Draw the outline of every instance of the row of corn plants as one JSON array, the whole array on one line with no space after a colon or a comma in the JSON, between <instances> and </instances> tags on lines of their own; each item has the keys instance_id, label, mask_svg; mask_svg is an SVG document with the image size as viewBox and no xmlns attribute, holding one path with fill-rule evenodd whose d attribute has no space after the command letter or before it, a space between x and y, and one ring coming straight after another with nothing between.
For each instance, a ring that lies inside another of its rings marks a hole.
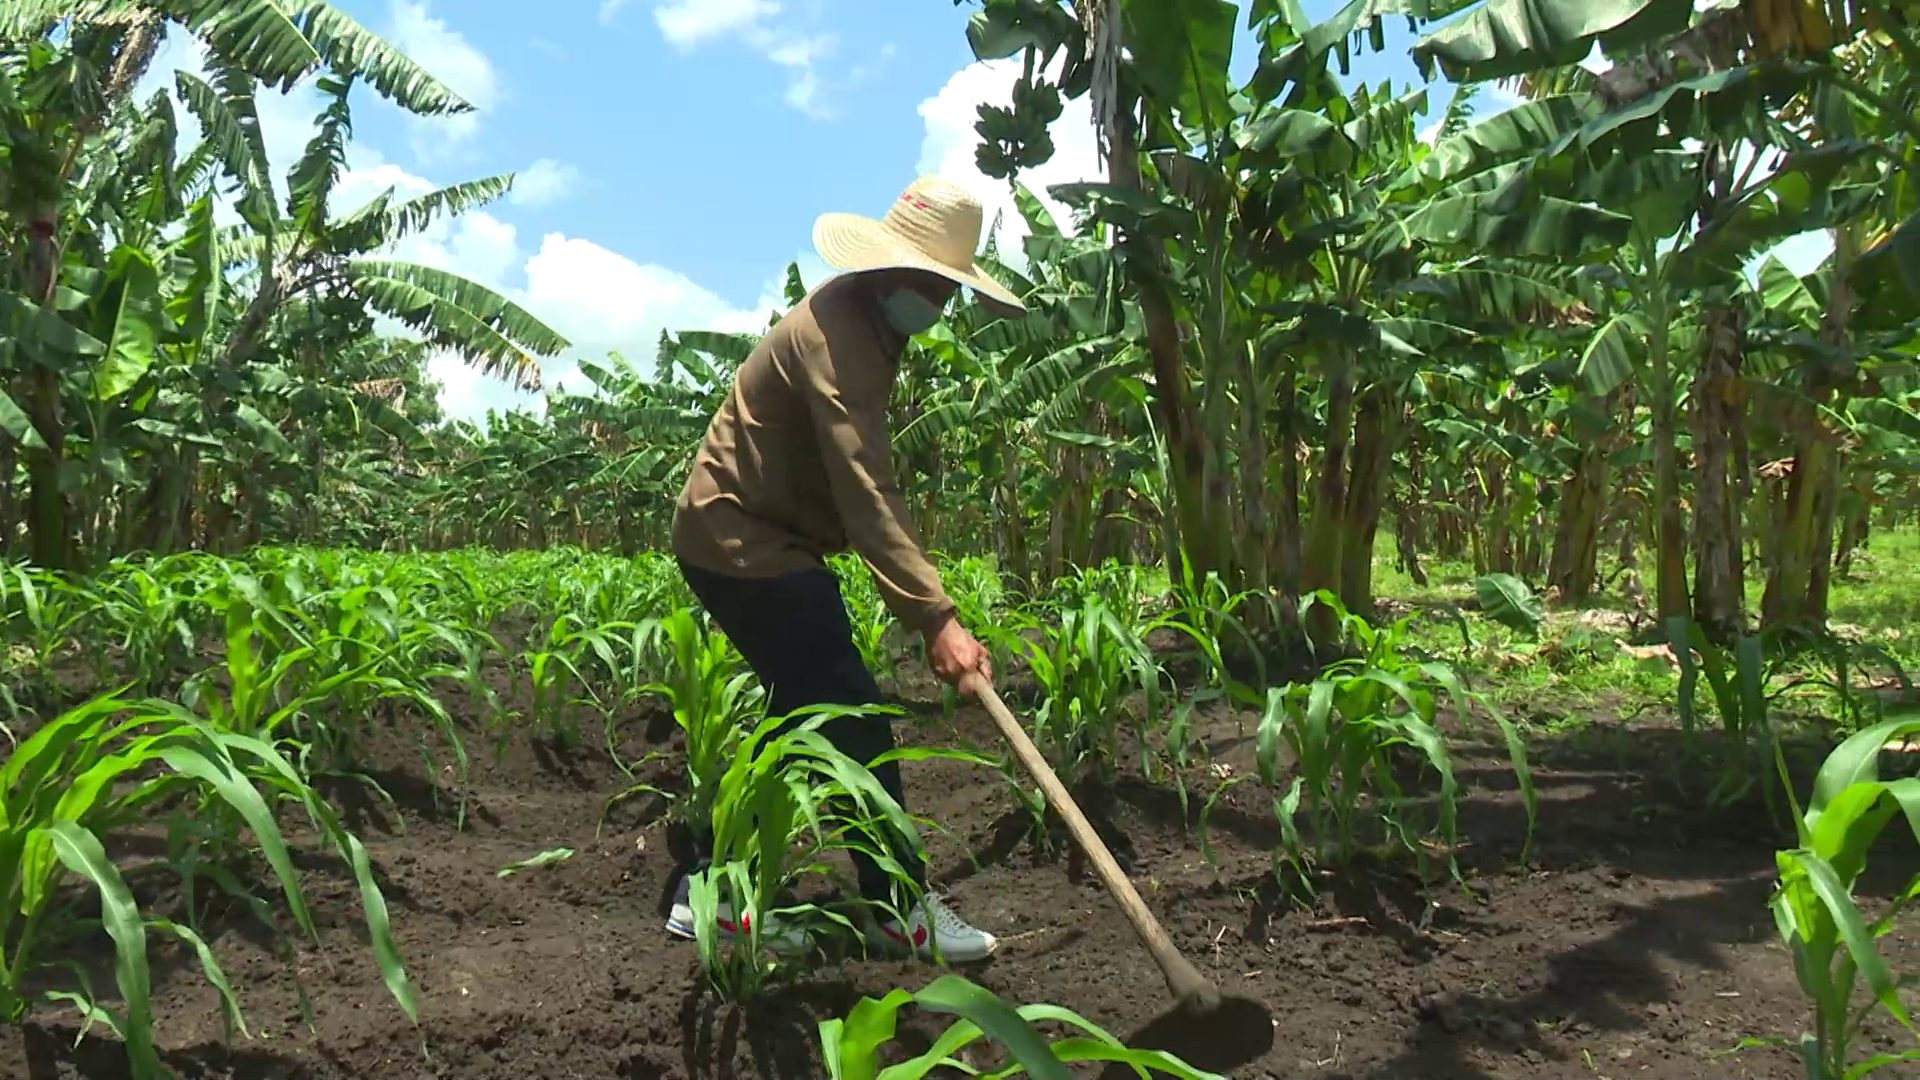
<instances>
[{"instance_id":1,"label":"row of corn plants","mask_svg":"<svg viewBox=\"0 0 1920 1080\"><path fill-rule=\"evenodd\" d=\"M0 714L8 746L0 795L0 1022L18 1023L36 1008L66 1006L122 1039L133 1077L166 1076L155 1042L147 950L156 937L188 947L225 1002L229 1029L247 1034L245 1015L200 926L208 898L229 897L274 931L281 909L301 934L317 934L289 849L307 841L333 852L360 888L368 936L393 997L411 1020L418 1011L367 851L314 786L324 776L379 786L359 770L378 738L416 744L427 775L464 777L470 762L459 714L479 721L479 735L499 739L529 728L578 739L577 705L610 712L679 678L659 643L662 613L683 612L690 600L662 560L571 560L562 552L507 559L479 552L408 558L362 552L267 549L239 561L194 553L116 563L87 579L72 579L11 565L0 567ZM123 833L158 826L168 834L166 866L179 882L182 901L166 914L141 909L134 873L107 856ZM117 1005L104 1005L72 951L97 933L113 944ZM269 869L267 896L245 871L255 858ZM282 809L305 818L301 833L283 832Z\"/></svg>"},{"instance_id":2,"label":"row of corn plants","mask_svg":"<svg viewBox=\"0 0 1920 1080\"><path fill-rule=\"evenodd\" d=\"M411 740L430 775L466 776L469 740L537 735L577 747L597 737L632 782L608 803L645 792L663 796L679 824L715 827L715 863L694 882L703 960L716 987L748 997L788 964L709 925L718 903L832 933L852 929L845 913L792 901L798 883L830 872L832 853L859 846L885 859L905 814L817 732L828 716L772 718L737 651L703 619L669 558L598 556L572 550L411 554L267 548L238 561L194 553L116 563L84 581L0 567L0 707L17 764L51 752L62 731L85 731L86 752L50 761L7 807L20 847L42 852L9 883L19 912L51 905L69 880L114 895L104 929L122 951L155 932L195 945L193 920L145 917L73 830L105 840L155 804L180 814L177 871L227 889L247 830L271 866L276 838L254 827L244 792L305 807L315 833L361 875L368 916L398 1001L413 1008L364 854L311 787L321 775L373 784L357 770L376 740ZM1192 782L1210 785L1206 805L1247 782L1264 789L1281 830L1274 868L1296 883L1373 851L1453 863L1459 794L1445 729L1489 717L1508 750L1531 821L1536 802L1520 733L1454 670L1413 649L1407 620L1376 626L1322 593L1283 613L1269 596L1115 564L1055 580L1037 596L1011 592L989 560L966 559L945 568L960 613L1017 679L1034 737L1064 774L1110 786L1128 761L1187 796ZM857 641L872 667L891 680L911 650L856 560L838 559ZM1333 609L1316 677L1269 688L1261 670L1261 627L1307 624L1312 605ZM619 731L640 709L667 709L684 738L683 777L669 786L646 782L624 752ZM1192 726L1196 712L1215 702L1231 705L1257 732L1256 776L1215 776ZM1695 653L1729 728L1749 737L1765 720L1739 712L1750 699L1750 648L1725 675L1716 654ZM144 997L122 987L119 1015L97 1007L83 989L54 996L121 1031L133 1056L152 1052ZM43 961L48 919L21 917L0 934L11 988ZM1000 753L937 752L997 768L1045 832L1046 805ZM130 984L145 977L130 951L115 973ZM280 888L299 923L298 884L287 871ZM33 1001L11 990L0 1015L20 1016ZM105 760L112 765L93 788L72 779ZM101 809L84 809L77 791L100 792ZM225 986L210 953L196 945L215 984ZM1409 768L1433 779L1409 790Z\"/></svg>"}]
</instances>

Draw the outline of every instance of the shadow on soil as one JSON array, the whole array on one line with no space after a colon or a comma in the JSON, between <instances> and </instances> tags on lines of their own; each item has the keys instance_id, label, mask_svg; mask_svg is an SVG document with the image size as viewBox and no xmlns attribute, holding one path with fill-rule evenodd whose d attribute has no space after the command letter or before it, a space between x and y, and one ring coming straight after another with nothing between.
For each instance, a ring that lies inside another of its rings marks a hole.
<instances>
[{"instance_id":1,"label":"shadow on soil","mask_svg":"<svg viewBox=\"0 0 1920 1080\"><path fill-rule=\"evenodd\" d=\"M1700 970L1724 970L1721 947L1763 940L1773 929L1763 919L1771 882L1758 878L1726 884L1695 896L1621 907L1622 925L1601 939L1563 951L1551 959L1539 989L1513 996L1475 991L1435 994L1421 992L1410 1003L1418 1021L1399 1055L1363 1073L1332 1073L1343 1080L1388 1080L1407 1076L1445 1077L1451 1080L1490 1080L1492 1075L1473 1061L1475 1049L1566 1064L1569 1075L1585 1072L1585 1065L1564 1055L1546 1036L1547 1032L1587 1029L1608 1033L1646 1030L1650 1008L1656 1012L1654 1037L1661 1037L1661 1014L1673 993L1673 982L1661 969L1662 960L1675 960ZM1684 1021L1676 1008L1664 1016L1665 1024L1677 1026Z\"/></svg>"},{"instance_id":2,"label":"shadow on soil","mask_svg":"<svg viewBox=\"0 0 1920 1080\"><path fill-rule=\"evenodd\" d=\"M743 1045L759 1077L769 1080L817 1080L820 1071L814 1049L819 1018L844 1016L861 997L849 981L817 979L775 990L745 1006L725 1005L698 985L686 994L681 1004L682 1066L687 1076L732 1080L738 1075L734 1063ZM919 1054L932 1046L932 1038L921 1033L919 1024L909 1022L898 1031L893 1045L905 1048L908 1054Z\"/></svg>"},{"instance_id":3,"label":"shadow on soil","mask_svg":"<svg viewBox=\"0 0 1920 1080\"><path fill-rule=\"evenodd\" d=\"M119 1042L94 1038L73 1046L73 1030L64 1026L30 1025L21 1029L27 1072L24 1080L125 1080L129 1069L124 1047ZM218 1043L188 1049L161 1052L161 1061L177 1075L191 1077L228 1077L249 1080L307 1080L322 1075L282 1054L245 1045L230 1047Z\"/></svg>"}]
</instances>

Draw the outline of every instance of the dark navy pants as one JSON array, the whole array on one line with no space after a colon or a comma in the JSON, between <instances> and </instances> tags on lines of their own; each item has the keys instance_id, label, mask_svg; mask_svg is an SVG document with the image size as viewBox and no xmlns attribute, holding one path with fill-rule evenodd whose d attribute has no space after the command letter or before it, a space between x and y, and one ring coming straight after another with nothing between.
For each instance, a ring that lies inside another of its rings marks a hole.
<instances>
[{"instance_id":1,"label":"dark navy pants","mask_svg":"<svg viewBox=\"0 0 1920 1080\"><path fill-rule=\"evenodd\" d=\"M768 693L768 715L783 716L811 705L861 706L884 703L879 687L856 645L837 577L827 569L811 569L763 579L736 578L680 562L681 573L705 611L739 651ZM865 765L895 747L890 716L836 716L817 730L842 752ZM892 880L868 854L850 851L863 897L872 900L889 900ZM905 807L899 764L890 761L870 769L883 788ZM894 856L922 886L925 871L911 843L902 838L891 844ZM710 829L696 838L696 869L706 865L712 853Z\"/></svg>"}]
</instances>

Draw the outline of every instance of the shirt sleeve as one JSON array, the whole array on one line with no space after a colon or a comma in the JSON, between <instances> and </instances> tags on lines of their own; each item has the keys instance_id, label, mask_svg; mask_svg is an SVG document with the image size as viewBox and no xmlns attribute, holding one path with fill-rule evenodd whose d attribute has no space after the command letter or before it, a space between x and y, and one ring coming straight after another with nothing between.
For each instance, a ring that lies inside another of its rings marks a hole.
<instances>
[{"instance_id":1,"label":"shirt sleeve","mask_svg":"<svg viewBox=\"0 0 1920 1080\"><path fill-rule=\"evenodd\" d=\"M807 343L802 360L804 390L835 502L850 544L871 570L889 610L914 632L926 630L955 608L910 519L894 470L888 416L893 378L892 365L869 329L848 327L842 319L840 325Z\"/></svg>"}]
</instances>

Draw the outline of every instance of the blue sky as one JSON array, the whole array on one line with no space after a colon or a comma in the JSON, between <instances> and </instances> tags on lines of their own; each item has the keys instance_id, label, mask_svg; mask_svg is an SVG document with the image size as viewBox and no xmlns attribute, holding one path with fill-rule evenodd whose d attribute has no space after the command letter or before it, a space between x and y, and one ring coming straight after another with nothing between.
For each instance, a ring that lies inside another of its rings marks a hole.
<instances>
[{"instance_id":1,"label":"blue sky","mask_svg":"<svg viewBox=\"0 0 1920 1080\"><path fill-rule=\"evenodd\" d=\"M1019 61L974 64L963 30L976 6L943 0L548 0L333 0L338 6L393 42L475 104L475 113L435 121L410 117L366 91L356 96L355 139L338 206L356 204L391 186L405 194L504 171L520 175L512 197L403 241L398 255L460 271L511 295L572 340L576 350L546 365L548 384L582 388L576 361L616 350L648 371L659 330L705 327L754 331L764 326L787 264L798 259L809 285L826 274L809 245L814 216L833 209L879 215L920 172L945 174L1015 220L1005 188L972 169L974 109L982 102L1006 103ZM1072 104L1055 127L1056 160L1022 178L1035 189L1095 175L1091 130L1084 101ZM444 356L432 362L449 413L475 420L489 408L536 407L538 401L476 376ZM308 90L260 101L269 152L282 177L304 144L317 106ZM1392 27L1385 54L1355 54L1352 80L1418 82L1403 22ZM176 35L157 58L148 88L199 64L191 43ZM1306 0L1311 17L1326 18L1339 0ZM1233 67L1244 78L1255 56L1244 41ZM1430 107L1437 119L1452 89L1438 83ZM1489 90L1482 111L1504 107L1512 99Z\"/></svg>"},{"instance_id":2,"label":"blue sky","mask_svg":"<svg viewBox=\"0 0 1920 1080\"><path fill-rule=\"evenodd\" d=\"M740 305L758 300L770 276L807 243L813 216L827 209L882 210L915 177L928 130L921 108L973 61L963 30L976 5L926 0L562 0L531 24L517 0L440 0L439 4L353 0L340 5L367 24L404 42L455 38L485 61L485 71L453 46L411 50L456 87L483 100L473 135L454 151L433 141L417 146L405 118L390 108L363 108L359 135L400 165L444 179L526 169L531 161L555 161L571 181L565 197L507 215L523 231L587 237L638 262L661 262ZM1355 77L1417 80L1400 34L1397 52L1358 60ZM1309 0L1309 14L1321 18L1338 8L1338 0ZM1245 76L1255 56L1250 46L1238 50L1236 75Z\"/></svg>"}]
</instances>

